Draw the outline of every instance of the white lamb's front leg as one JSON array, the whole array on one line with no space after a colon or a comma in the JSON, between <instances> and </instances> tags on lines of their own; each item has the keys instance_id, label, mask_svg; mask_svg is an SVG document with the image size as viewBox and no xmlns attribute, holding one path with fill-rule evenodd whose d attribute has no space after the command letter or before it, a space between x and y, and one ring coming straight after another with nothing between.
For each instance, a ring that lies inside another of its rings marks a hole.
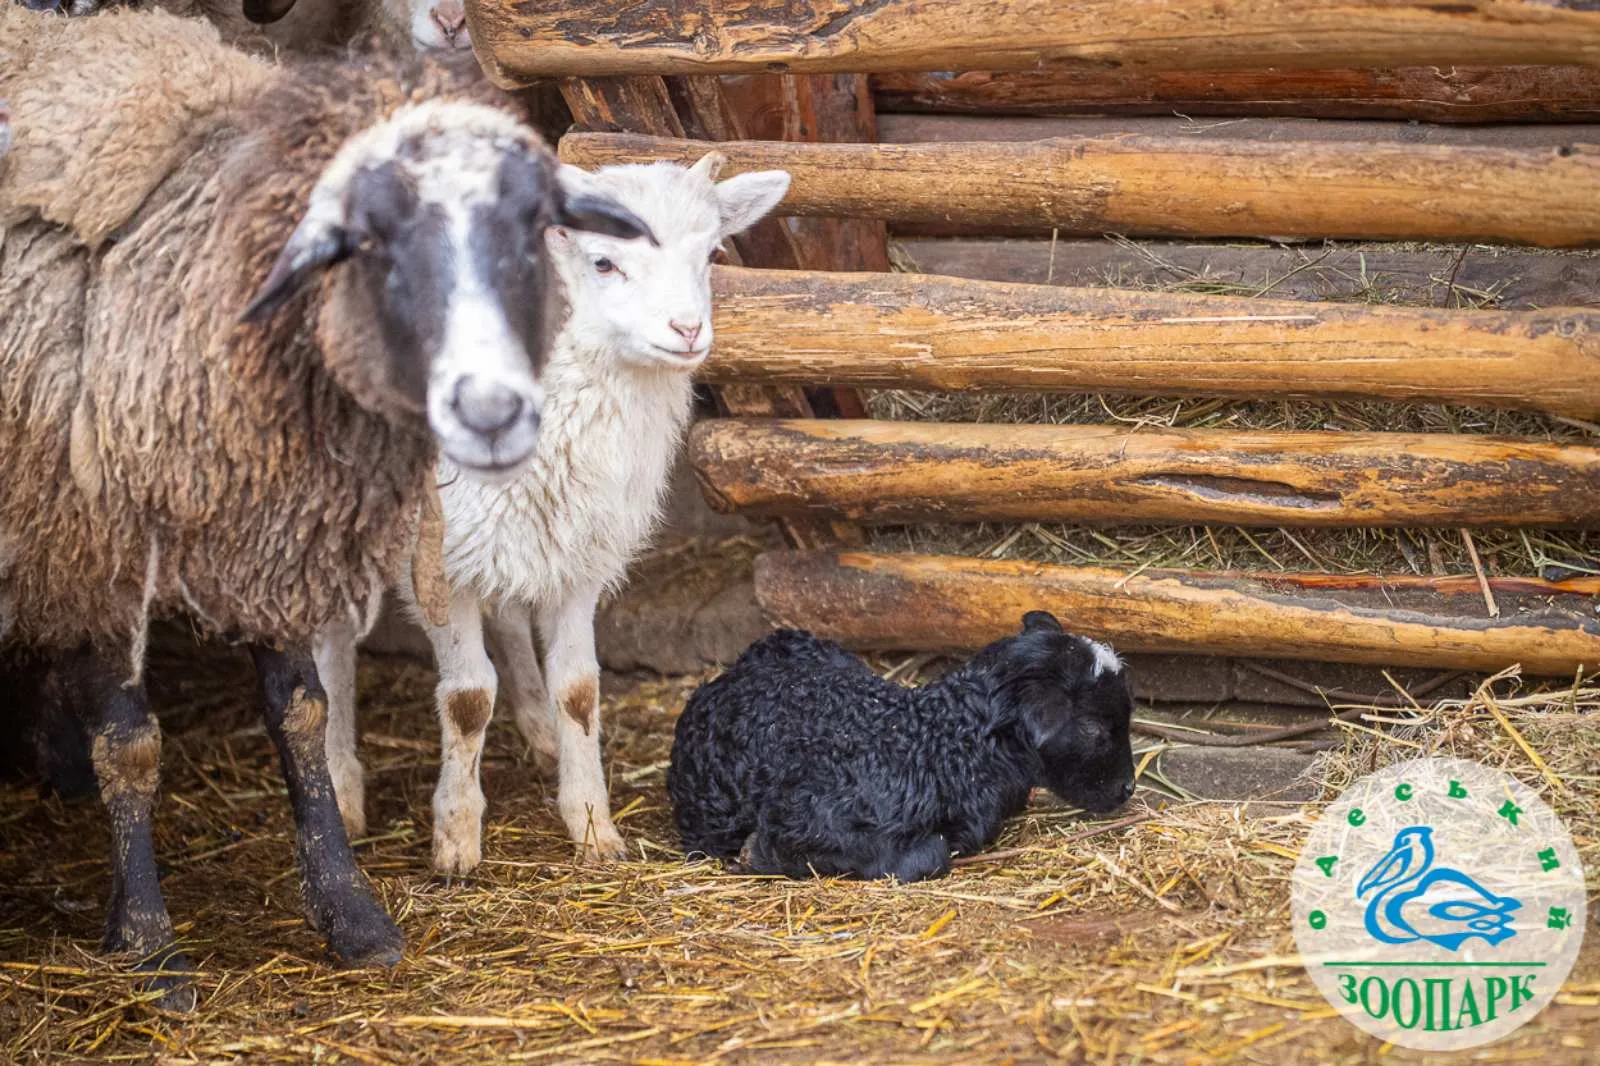
<instances>
[{"instance_id":1,"label":"white lamb's front leg","mask_svg":"<svg viewBox=\"0 0 1600 1066\"><path fill-rule=\"evenodd\" d=\"M606 782L600 758L599 671L594 642L594 619L600 590L589 588L541 610L539 624L545 647L546 675L559 749L558 806L571 840L581 845L584 861L627 858L627 849L611 820Z\"/></svg>"},{"instance_id":2,"label":"white lamb's front leg","mask_svg":"<svg viewBox=\"0 0 1600 1066\"><path fill-rule=\"evenodd\" d=\"M530 607L521 603L506 603L485 618L485 633L501 679L501 693L525 742L532 751L540 774L555 775L558 767L558 746L555 722L534 639Z\"/></svg>"},{"instance_id":3,"label":"white lamb's front leg","mask_svg":"<svg viewBox=\"0 0 1600 1066\"><path fill-rule=\"evenodd\" d=\"M449 625L438 628L424 622L423 627L433 646L439 677L436 689L436 704L441 727L441 771L433 798L433 866L437 872L449 876L468 874L481 860L481 832L485 802L479 779L481 757L496 690L496 672L484 649L482 618L476 594L459 589L452 594Z\"/></svg>"},{"instance_id":4,"label":"white lamb's front leg","mask_svg":"<svg viewBox=\"0 0 1600 1066\"><path fill-rule=\"evenodd\" d=\"M313 641L313 656L317 672L327 696L326 758L339 810L349 838L354 840L367 834L364 807L364 773L357 751L356 661L358 638L355 628L348 620L338 620L328 625Z\"/></svg>"}]
</instances>

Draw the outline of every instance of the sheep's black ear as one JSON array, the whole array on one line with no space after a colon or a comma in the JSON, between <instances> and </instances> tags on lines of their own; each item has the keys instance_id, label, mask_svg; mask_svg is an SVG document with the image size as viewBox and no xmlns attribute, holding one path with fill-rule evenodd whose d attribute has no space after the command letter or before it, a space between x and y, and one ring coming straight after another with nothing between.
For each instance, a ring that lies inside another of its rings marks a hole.
<instances>
[{"instance_id":1,"label":"sheep's black ear","mask_svg":"<svg viewBox=\"0 0 1600 1066\"><path fill-rule=\"evenodd\" d=\"M281 20L295 7L296 0L243 0L242 11L248 21L258 24L269 24Z\"/></svg>"},{"instance_id":2,"label":"sheep's black ear","mask_svg":"<svg viewBox=\"0 0 1600 1066\"><path fill-rule=\"evenodd\" d=\"M349 231L340 226L324 225L310 226L304 223L290 238L255 297L240 316L240 321L249 324L264 321L296 294L311 277L323 269L346 259L354 252L356 243Z\"/></svg>"},{"instance_id":3,"label":"sheep's black ear","mask_svg":"<svg viewBox=\"0 0 1600 1066\"><path fill-rule=\"evenodd\" d=\"M562 165L557 173L554 198L553 224L577 230L597 233L622 239L646 238L651 245L659 245L659 241L645 222L604 192L594 186L585 172L569 165Z\"/></svg>"},{"instance_id":4,"label":"sheep's black ear","mask_svg":"<svg viewBox=\"0 0 1600 1066\"><path fill-rule=\"evenodd\" d=\"M1063 632L1063 628L1060 623L1051 613L1044 611L1031 611L1022 616L1023 632L1041 631L1059 633Z\"/></svg>"}]
</instances>

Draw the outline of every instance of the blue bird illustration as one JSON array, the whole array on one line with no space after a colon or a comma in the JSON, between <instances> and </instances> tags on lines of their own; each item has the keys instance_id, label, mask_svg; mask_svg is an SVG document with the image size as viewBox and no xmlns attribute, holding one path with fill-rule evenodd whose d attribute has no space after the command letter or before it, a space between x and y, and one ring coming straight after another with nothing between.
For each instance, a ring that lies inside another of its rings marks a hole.
<instances>
[{"instance_id":1,"label":"blue bird illustration","mask_svg":"<svg viewBox=\"0 0 1600 1066\"><path fill-rule=\"evenodd\" d=\"M1469 939L1478 938L1493 946L1516 935L1511 914L1523 905L1517 898L1493 894L1468 875L1447 867L1435 867L1431 826L1413 826L1398 831L1391 850L1370 868L1355 887L1358 900L1371 894L1365 914L1365 927L1374 940L1394 944L1425 941L1455 952ZM1436 901L1429 903L1423 898L1432 895Z\"/></svg>"}]
</instances>

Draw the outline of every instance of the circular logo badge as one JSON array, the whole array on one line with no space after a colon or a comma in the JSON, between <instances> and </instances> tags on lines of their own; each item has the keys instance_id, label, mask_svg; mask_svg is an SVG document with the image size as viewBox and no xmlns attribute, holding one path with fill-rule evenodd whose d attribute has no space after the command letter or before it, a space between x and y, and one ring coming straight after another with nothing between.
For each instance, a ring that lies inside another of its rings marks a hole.
<instances>
[{"instance_id":1,"label":"circular logo badge","mask_svg":"<svg viewBox=\"0 0 1600 1066\"><path fill-rule=\"evenodd\" d=\"M1578 956L1585 925L1584 877L1577 853L1560 818L1531 789L1504 773L1463 759L1429 758L1394 765L1353 784L1322 814L1299 857L1292 883L1292 912L1296 945L1315 984L1345 1018L1376 1037L1411 1049L1440 1051L1470 1048L1504 1037L1536 1016L1556 994Z\"/></svg>"}]
</instances>

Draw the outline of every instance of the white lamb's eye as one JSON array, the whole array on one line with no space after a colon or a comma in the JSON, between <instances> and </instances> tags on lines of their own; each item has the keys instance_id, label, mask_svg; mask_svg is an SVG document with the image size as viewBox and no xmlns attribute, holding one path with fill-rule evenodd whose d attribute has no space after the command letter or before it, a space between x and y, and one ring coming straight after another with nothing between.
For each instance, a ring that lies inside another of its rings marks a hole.
<instances>
[{"instance_id":1,"label":"white lamb's eye","mask_svg":"<svg viewBox=\"0 0 1600 1066\"><path fill-rule=\"evenodd\" d=\"M603 257L596 257L592 263L594 269L598 274L605 275L611 274L617 272L617 267L609 258Z\"/></svg>"}]
</instances>

